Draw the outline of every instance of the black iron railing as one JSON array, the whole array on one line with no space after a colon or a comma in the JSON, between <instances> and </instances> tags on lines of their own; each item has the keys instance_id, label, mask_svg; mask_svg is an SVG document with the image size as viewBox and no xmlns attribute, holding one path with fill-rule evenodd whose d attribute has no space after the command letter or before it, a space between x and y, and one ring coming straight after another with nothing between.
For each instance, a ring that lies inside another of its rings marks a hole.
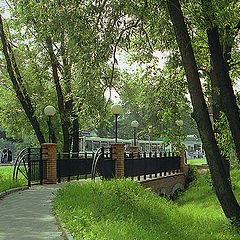
<instances>
[{"instance_id":1,"label":"black iron railing","mask_svg":"<svg viewBox=\"0 0 240 240\"><path fill-rule=\"evenodd\" d=\"M86 178L90 177L94 180L96 173L101 176L108 178L114 176L115 171L114 170L114 162L112 158L111 150L109 148L105 148L101 147L96 153L87 153L89 152L81 153L58 153L57 162L57 174L58 182L60 182L62 178L68 178L69 181L71 177L75 177L78 179L82 177Z\"/></svg>"},{"instance_id":2,"label":"black iron railing","mask_svg":"<svg viewBox=\"0 0 240 240\"><path fill-rule=\"evenodd\" d=\"M77 178L81 175L85 175L85 179L87 174L91 174L91 172L92 162L94 157L94 153L90 153L84 152L86 153L58 153L57 160L57 176L59 183L61 180L61 178L67 177L69 178L73 176L77 176Z\"/></svg>"},{"instance_id":3,"label":"black iron railing","mask_svg":"<svg viewBox=\"0 0 240 240\"><path fill-rule=\"evenodd\" d=\"M159 175L170 173L168 174L179 172L180 170L180 157L175 155L172 153L152 153L150 152L149 154L145 153L141 154L137 153L133 154L134 153L125 154L124 165L124 176L127 177L133 177L150 175L155 174L153 175L161 174Z\"/></svg>"},{"instance_id":4,"label":"black iron railing","mask_svg":"<svg viewBox=\"0 0 240 240\"><path fill-rule=\"evenodd\" d=\"M115 176L115 160L112 156L111 148L105 148L101 147L96 153L81 153L58 153L57 166L57 176L59 183L61 180L61 178L67 177L69 181L71 177L76 176L78 180L80 176L88 177L95 178L95 173L107 179ZM172 174L176 173L180 171L180 157L175 155L172 153L148 153L124 153L124 177L138 177L143 176L145 179L147 175L153 176Z\"/></svg>"},{"instance_id":5,"label":"black iron railing","mask_svg":"<svg viewBox=\"0 0 240 240\"><path fill-rule=\"evenodd\" d=\"M31 182L40 182L40 184L42 184L43 176L43 170L42 153L41 148L30 148L30 147L22 150L18 155L15 162L14 166L13 175L13 179L18 179L19 174L23 175L23 177L27 179L29 187L30 185L31 187Z\"/></svg>"}]
</instances>

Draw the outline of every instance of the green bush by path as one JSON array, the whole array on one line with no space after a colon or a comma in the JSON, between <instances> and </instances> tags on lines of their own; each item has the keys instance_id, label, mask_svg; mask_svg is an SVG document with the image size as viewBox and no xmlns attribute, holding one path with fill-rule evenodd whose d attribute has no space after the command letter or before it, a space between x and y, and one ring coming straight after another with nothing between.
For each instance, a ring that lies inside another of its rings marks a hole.
<instances>
[{"instance_id":1,"label":"green bush by path","mask_svg":"<svg viewBox=\"0 0 240 240\"><path fill-rule=\"evenodd\" d=\"M223 240L239 240L240 236L231 226L229 222L224 216L212 189L208 175L200 178L197 182L193 184L184 196L174 203L158 196L149 190L144 190L138 183L127 180L115 180L99 182L91 182L75 183L69 184L58 192L54 201L54 207L56 212L75 239L98 240L156 240L160 239L167 240L195 240L199 239L204 240L218 239Z\"/></svg>"},{"instance_id":2,"label":"green bush by path","mask_svg":"<svg viewBox=\"0 0 240 240\"><path fill-rule=\"evenodd\" d=\"M14 188L22 186L27 185L27 181L20 173L18 180L13 181L13 167L11 166L7 166L5 167L0 167L0 192L1 192Z\"/></svg>"}]
</instances>

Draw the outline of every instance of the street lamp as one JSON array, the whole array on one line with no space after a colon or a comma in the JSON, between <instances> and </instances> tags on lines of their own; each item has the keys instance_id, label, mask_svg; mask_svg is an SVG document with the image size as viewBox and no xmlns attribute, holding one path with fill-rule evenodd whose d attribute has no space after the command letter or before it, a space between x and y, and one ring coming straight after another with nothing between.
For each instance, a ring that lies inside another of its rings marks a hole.
<instances>
[{"instance_id":1,"label":"street lamp","mask_svg":"<svg viewBox=\"0 0 240 240\"><path fill-rule=\"evenodd\" d=\"M138 145L136 143L136 129L139 125L138 121L135 120L131 122L131 126L133 127L134 131L134 146Z\"/></svg>"},{"instance_id":2,"label":"street lamp","mask_svg":"<svg viewBox=\"0 0 240 240\"><path fill-rule=\"evenodd\" d=\"M175 122L177 126L182 127L183 125L183 120L176 120Z\"/></svg>"},{"instance_id":3,"label":"street lamp","mask_svg":"<svg viewBox=\"0 0 240 240\"><path fill-rule=\"evenodd\" d=\"M148 130L149 136L148 134L149 138L149 152L151 152L151 148L150 139L150 135L152 127L152 125L150 125L149 127L148 125Z\"/></svg>"},{"instance_id":4,"label":"street lamp","mask_svg":"<svg viewBox=\"0 0 240 240\"><path fill-rule=\"evenodd\" d=\"M52 106L48 106L44 108L44 113L47 117L48 115L47 125L48 123L49 135L49 143L51 142L52 130L51 117L54 116L55 112L56 114L56 109Z\"/></svg>"},{"instance_id":5,"label":"street lamp","mask_svg":"<svg viewBox=\"0 0 240 240\"><path fill-rule=\"evenodd\" d=\"M183 126L183 120L177 120L175 121L176 125L180 128L179 129ZM180 143L180 129L179 131L179 145Z\"/></svg>"},{"instance_id":6,"label":"street lamp","mask_svg":"<svg viewBox=\"0 0 240 240\"><path fill-rule=\"evenodd\" d=\"M111 109L112 114L115 115L115 141L117 144L117 119L119 114L121 114L122 110L122 109L121 105L117 104L116 104L112 106Z\"/></svg>"}]
</instances>

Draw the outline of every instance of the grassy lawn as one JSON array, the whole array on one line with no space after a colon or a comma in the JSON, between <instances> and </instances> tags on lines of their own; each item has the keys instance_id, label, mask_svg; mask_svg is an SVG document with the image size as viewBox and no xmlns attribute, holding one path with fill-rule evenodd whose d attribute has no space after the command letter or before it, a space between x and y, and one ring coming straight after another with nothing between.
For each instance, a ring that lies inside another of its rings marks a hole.
<instances>
[{"instance_id":1,"label":"grassy lawn","mask_svg":"<svg viewBox=\"0 0 240 240\"><path fill-rule=\"evenodd\" d=\"M174 202L165 199L158 196L147 189L145 191L138 183L127 180L115 180L99 182L91 182L75 183L69 184L58 192L54 201L54 207L56 212L64 223L66 228L70 231L74 239L99 240L156 240L160 239L167 240L195 240L199 239L204 240L240 240L240 235L231 226L228 219L224 216L211 185L209 174L200 177L196 182L192 183L190 187L179 199ZM240 185L237 180L240 176L240 170L235 170L232 172L233 178L233 186L236 192L238 199L240 195Z\"/></svg>"},{"instance_id":2,"label":"grassy lawn","mask_svg":"<svg viewBox=\"0 0 240 240\"><path fill-rule=\"evenodd\" d=\"M20 173L19 176L18 181L13 181L13 166L8 166L6 167L0 167L0 192L1 192L14 188L22 186L27 185L27 180L23 178L23 177Z\"/></svg>"},{"instance_id":3,"label":"grassy lawn","mask_svg":"<svg viewBox=\"0 0 240 240\"><path fill-rule=\"evenodd\" d=\"M188 158L187 163L192 165L195 164L207 164L206 158L198 158L194 159L189 159Z\"/></svg>"}]
</instances>

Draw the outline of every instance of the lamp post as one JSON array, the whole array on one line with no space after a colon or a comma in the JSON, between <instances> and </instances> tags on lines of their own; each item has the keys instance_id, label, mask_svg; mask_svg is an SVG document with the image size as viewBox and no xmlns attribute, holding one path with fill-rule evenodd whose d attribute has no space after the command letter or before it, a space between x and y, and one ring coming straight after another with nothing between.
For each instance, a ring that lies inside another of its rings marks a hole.
<instances>
[{"instance_id":1,"label":"lamp post","mask_svg":"<svg viewBox=\"0 0 240 240\"><path fill-rule=\"evenodd\" d=\"M148 125L148 130L149 136L148 134L149 138L149 154L151 151L150 139L150 135L152 127L151 124L149 127Z\"/></svg>"},{"instance_id":2,"label":"lamp post","mask_svg":"<svg viewBox=\"0 0 240 240\"><path fill-rule=\"evenodd\" d=\"M47 117L48 115L47 125L48 123L49 137L49 143L51 142L52 130L51 117L54 116L55 112L56 114L56 109L52 106L48 106L44 108L44 112Z\"/></svg>"},{"instance_id":3,"label":"lamp post","mask_svg":"<svg viewBox=\"0 0 240 240\"><path fill-rule=\"evenodd\" d=\"M176 120L175 122L177 126L182 127L183 125L183 120Z\"/></svg>"},{"instance_id":4,"label":"lamp post","mask_svg":"<svg viewBox=\"0 0 240 240\"><path fill-rule=\"evenodd\" d=\"M176 124L179 128L179 142L180 154L181 158L180 163L180 172L183 172L184 170L184 164L186 160L185 156L185 152L183 148L181 147L180 136L180 129L183 125L183 120L176 120L175 122Z\"/></svg>"},{"instance_id":5,"label":"lamp post","mask_svg":"<svg viewBox=\"0 0 240 240\"><path fill-rule=\"evenodd\" d=\"M183 126L183 120L177 120L175 121L176 125L180 128L179 129ZM179 132L179 145L180 143L180 130Z\"/></svg>"},{"instance_id":6,"label":"lamp post","mask_svg":"<svg viewBox=\"0 0 240 240\"><path fill-rule=\"evenodd\" d=\"M119 114L121 114L122 110L122 109L121 105L117 104L116 104L112 106L111 111L114 116L115 114L115 141L117 144L117 119Z\"/></svg>"},{"instance_id":7,"label":"lamp post","mask_svg":"<svg viewBox=\"0 0 240 240\"><path fill-rule=\"evenodd\" d=\"M136 129L139 125L138 121L135 120L131 122L131 126L133 127L134 131L134 146L138 145L136 143Z\"/></svg>"}]
</instances>

